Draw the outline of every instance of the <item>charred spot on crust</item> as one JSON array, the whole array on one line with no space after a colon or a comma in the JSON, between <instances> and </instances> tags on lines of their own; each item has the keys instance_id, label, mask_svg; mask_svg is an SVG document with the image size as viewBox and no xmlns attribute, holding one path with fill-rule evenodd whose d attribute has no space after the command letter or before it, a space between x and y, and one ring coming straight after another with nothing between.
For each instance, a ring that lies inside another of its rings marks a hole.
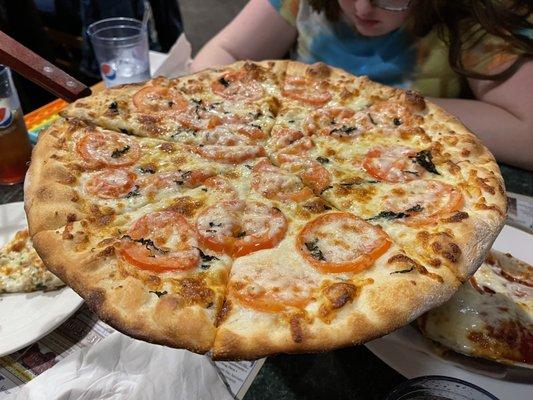
<instances>
[{"instance_id":1,"label":"charred spot on crust","mask_svg":"<svg viewBox=\"0 0 533 400\"><path fill-rule=\"evenodd\" d=\"M454 223L459 222L465 219L469 218L469 214L466 212L461 211L457 212L451 216L442 220L442 222L449 223Z\"/></svg>"},{"instance_id":2,"label":"charred spot on crust","mask_svg":"<svg viewBox=\"0 0 533 400\"><path fill-rule=\"evenodd\" d=\"M324 294L330 303L332 308L336 309L340 308L354 299L357 292L356 286L352 284L343 282L337 282L330 285L324 290Z\"/></svg>"},{"instance_id":3,"label":"charred spot on crust","mask_svg":"<svg viewBox=\"0 0 533 400\"><path fill-rule=\"evenodd\" d=\"M482 189L484 191L492 195L494 195L496 194L496 190L494 187L487 183L487 182L491 182L489 178L483 178L477 177L475 181Z\"/></svg>"},{"instance_id":4,"label":"charred spot on crust","mask_svg":"<svg viewBox=\"0 0 533 400\"><path fill-rule=\"evenodd\" d=\"M292 338L295 343L299 343L303 342L303 336L302 319L299 315L294 315L290 317L289 326L290 324L290 330Z\"/></svg>"},{"instance_id":5,"label":"charred spot on crust","mask_svg":"<svg viewBox=\"0 0 533 400\"><path fill-rule=\"evenodd\" d=\"M322 62L318 62L306 68L306 74L311 77L314 78L323 78L321 79L327 78L330 76L332 71L330 67L326 64Z\"/></svg>"},{"instance_id":6,"label":"charred spot on crust","mask_svg":"<svg viewBox=\"0 0 533 400\"><path fill-rule=\"evenodd\" d=\"M243 68L245 70L247 74L250 78L260 80L264 71L264 69L259 65L253 62L248 61L244 63Z\"/></svg>"},{"instance_id":7,"label":"charred spot on crust","mask_svg":"<svg viewBox=\"0 0 533 400\"><path fill-rule=\"evenodd\" d=\"M200 304L204 306L214 301L214 294L213 290L208 287L202 279L194 278L184 278L179 281L180 289L180 296L189 304Z\"/></svg>"},{"instance_id":8,"label":"charred spot on crust","mask_svg":"<svg viewBox=\"0 0 533 400\"><path fill-rule=\"evenodd\" d=\"M102 307L105 301L106 296L104 291L100 289L101 290L94 290L89 293L85 298L85 300L89 308L94 312L98 312Z\"/></svg>"},{"instance_id":9,"label":"charred spot on crust","mask_svg":"<svg viewBox=\"0 0 533 400\"><path fill-rule=\"evenodd\" d=\"M226 299L223 304L221 308L217 314L214 325L217 327L225 320L232 307L231 301Z\"/></svg>"},{"instance_id":10,"label":"charred spot on crust","mask_svg":"<svg viewBox=\"0 0 533 400\"><path fill-rule=\"evenodd\" d=\"M450 240L438 240L431 243L431 247L433 251L453 263L457 263L461 255L461 251L458 245Z\"/></svg>"},{"instance_id":11,"label":"charred spot on crust","mask_svg":"<svg viewBox=\"0 0 533 400\"><path fill-rule=\"evenodd\" d=\"M407 90L406 92L405 90L405 101L416 109L416 110L421 111L425 109L426 107L425 99L424 98L419 92L411 90Z\"/></svg>"}]
</instances>

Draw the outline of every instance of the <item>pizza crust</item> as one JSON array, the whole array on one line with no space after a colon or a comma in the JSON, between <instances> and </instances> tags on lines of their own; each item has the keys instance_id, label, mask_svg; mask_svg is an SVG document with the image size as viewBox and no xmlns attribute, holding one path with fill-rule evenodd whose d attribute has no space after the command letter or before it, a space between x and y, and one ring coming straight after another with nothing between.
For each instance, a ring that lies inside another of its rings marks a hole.
<instances>
[{"instance_id":1,"label":"pizza crust","mask_svg":"<svg viewBox=\"0 0 533 400\"><path fill-rule=\"evenodd\" d=\"M38 145L34 149L32 155L32 161L28 170L24 186L24 205L28 221L29 230L32 236L41 231L60 228L70 222L85 217L77 205L78 194L69 186L77 180L62 162L57 159L64 153L62 138L64 134L63 120L48 128L40 134Z\"/></svg>"}]
</instances>

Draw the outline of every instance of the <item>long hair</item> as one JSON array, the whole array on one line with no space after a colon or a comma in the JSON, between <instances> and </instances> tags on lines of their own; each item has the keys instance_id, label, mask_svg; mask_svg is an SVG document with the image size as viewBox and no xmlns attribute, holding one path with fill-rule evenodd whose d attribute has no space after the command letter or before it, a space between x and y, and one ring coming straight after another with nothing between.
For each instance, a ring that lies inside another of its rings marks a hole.
<instances>
[{"instance_id":1,"label":"long hair","mask_svg":"<svg viewBox=\"0 0 533 400\"><path fill-rule=\"evenodd\" d=\"M449 63L452 69L459 74L473 79L504 80L514 73L525 59L533 56L533 40L523 34L524 30L533 29L533 24L527 20L532 15L533 1L504 0L412 0L411 13L407 23L407 28L416 36L423 37L434 28L438 29L439 37L449 45ZM517 57L514 63L501 72L489 75L476 72L465 67L462 56L464 52L478 44L487 34L503 39L521 57ZM327 18L333 21L337 20L342 13L337 0L306 0L315 11L324 12Z\"/></svg>"}]
</instances>

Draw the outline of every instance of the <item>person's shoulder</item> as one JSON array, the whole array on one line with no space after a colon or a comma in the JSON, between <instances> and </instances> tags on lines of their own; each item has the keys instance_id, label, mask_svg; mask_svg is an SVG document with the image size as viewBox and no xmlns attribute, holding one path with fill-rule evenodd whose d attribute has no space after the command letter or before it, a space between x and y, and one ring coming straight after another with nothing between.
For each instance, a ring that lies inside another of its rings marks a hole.
<instances>
[{"instance_id":1,"label":"person's shoulder","mask_svg":"<svg viewBox=\"0 0 533 400\"><path fill-rule=\"evenodd\" d=\"M301 0L268 0L270 3L280 14L290 25L295 26Z\"/></svg>"}]
</instances>

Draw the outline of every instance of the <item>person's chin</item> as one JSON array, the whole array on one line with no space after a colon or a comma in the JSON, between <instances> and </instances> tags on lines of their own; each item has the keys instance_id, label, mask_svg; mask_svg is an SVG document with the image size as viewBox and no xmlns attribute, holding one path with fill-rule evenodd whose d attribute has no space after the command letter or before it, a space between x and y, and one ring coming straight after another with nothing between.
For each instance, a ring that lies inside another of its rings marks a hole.
<instances>
[{"instance_id":1,"label":"person's chin","mask_svg":"<svg viewBox=\"0 0 533 400\"><path fill-rule=\"evenodd\" d=\"M374 22L375 21L369 21L361 20L355 16L353 23L358 33L364 36L370 36L368 37L377 36L381 36L387 32L384 32L382 24L378 21Z\"/></svg>"}]
</instances>

